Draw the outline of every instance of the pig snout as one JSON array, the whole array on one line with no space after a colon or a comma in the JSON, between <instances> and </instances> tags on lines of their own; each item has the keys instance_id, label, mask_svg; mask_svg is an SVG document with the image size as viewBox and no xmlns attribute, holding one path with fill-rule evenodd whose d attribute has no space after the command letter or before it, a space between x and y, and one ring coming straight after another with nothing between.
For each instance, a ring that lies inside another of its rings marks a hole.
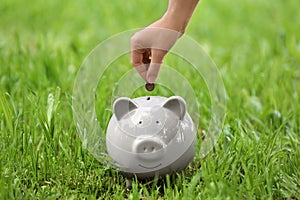
<instances>
[{"instance_id":1,"label":"pig snout","mask_svg":"<svg viewBox=\"0 0 300 200\"><path fill-rule=\"evenodd\" d=\"M133 144L133 151L135 154L136 152L138 157L144 160L155 160L161 158L162 154L163 153L165 144L160 138L156 137L139 137L137 138L136 138Z\"/></svg>"}]
</instances>

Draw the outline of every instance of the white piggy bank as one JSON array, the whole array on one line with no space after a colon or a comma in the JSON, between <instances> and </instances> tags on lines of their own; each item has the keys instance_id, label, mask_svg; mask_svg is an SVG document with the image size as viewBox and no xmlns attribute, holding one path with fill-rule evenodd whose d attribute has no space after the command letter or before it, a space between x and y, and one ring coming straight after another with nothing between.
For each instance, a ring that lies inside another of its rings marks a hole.
<instances>
[{"instance_id":1,"label":"white piggy bank","mask_svg":"<svg viewBox=\"0 0 300 200\"><path fill-rule=\"evenodd\" d=\"M124 97L118 99L114 102L113 109L114 114L111 119L108 126L106 136L106 143L108 154L125 176L129 178L135 175L140 179L147 178L151 178L158 175L163 175L174 172L177 172L185 168L193 158L195 152L196 136L196 130L193 122L190 116L187 112L186 103L180 96L173 96L168 98L157 96L150 96L131 99Z\"/></svg>"}]
</instances>

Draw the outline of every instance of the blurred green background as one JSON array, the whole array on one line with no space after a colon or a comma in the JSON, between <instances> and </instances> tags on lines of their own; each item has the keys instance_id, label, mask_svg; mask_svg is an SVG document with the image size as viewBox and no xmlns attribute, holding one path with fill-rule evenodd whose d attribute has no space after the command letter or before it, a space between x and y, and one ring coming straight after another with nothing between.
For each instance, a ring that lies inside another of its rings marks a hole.
<instances>
[{"instance_id":1,"label":"blurred green background","mask_svg":"<svg viewBox=\"0 0 300 200\"><path fill-rule=\"evenodd\" d=\"M185 173L145 184L134 181L132 190L126 190L125 181L119 173L102 165L83 149L72 120L71 105L73 84L78 70L84 58L100 42L117 33L131 29L144 27L162 16L168 5L168 1L145 0L141 1L103 1L63 0L41 1L0 0L0 7L0 199L62 199L93 198L165 199L226 198L293 199L300 198L300 174L299 170L300 162L300 98L300 0L275 0L271 1L247 0L228 1L216 0L204 0L200 2L190 22L186 33L202 45L215 62L223 79L227 93L226 119L222 135L213 152L203 161L197 156ZM166 58L166 65L176 62L171 55ZM204 127L210 116L204 114L202 122ZM205 111L205 105L211 102L205 97L202 103ZM131 68L129 60L124 60L126 67ZM102 119L108 120L109 114Z\"/></svg>"}]
</instances>

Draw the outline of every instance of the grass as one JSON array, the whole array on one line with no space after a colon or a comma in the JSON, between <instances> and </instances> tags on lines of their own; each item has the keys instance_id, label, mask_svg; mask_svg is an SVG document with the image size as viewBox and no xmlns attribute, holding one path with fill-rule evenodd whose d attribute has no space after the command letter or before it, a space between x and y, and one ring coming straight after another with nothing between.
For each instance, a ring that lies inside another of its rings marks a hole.
<instances>
[{"instance_id":1,"label":"grass","mask_svg":"<svg viewBox=\"0 0 300 200\"><path fill-rule=\"evenodd\" d=\"M0 6L0 199L124 199L300 199L300 28L299 1L276 1L241 0L229 2L219 0L201 1L189 25L187 34L202 44L217 64L224 82L227 93L226 119L221 137L212 152L204 160L196 156L191 164L184 172L149 182L134 181L131 190L126 190L124 178L116 171L100 163L87 151L83 148L74 125L71 108L73 84L80 64L93 47L113 34L133 28L143 27L160 17L166 8L167 2L144 0L141 7L140 1L130 3L118 0L112 3L104 1L37 1L2 0ZM201 106L201 121L204 131L209 121L209 95L204 88L198 95ZM166 65L184 64L170 55L166 59ZM126 69L130 69L129 61L122 59ZM191 85L196 86L190 74Z\"/></svg>"}]
</instances>

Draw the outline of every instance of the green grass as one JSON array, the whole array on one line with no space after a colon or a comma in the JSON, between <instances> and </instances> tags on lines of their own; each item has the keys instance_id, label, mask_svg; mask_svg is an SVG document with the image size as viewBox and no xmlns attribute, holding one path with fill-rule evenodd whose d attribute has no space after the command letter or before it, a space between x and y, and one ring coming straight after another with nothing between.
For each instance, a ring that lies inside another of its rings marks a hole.
<instances>
[{"instance_id":1,"label":"green grass","mask_svg":"<svg viewBox=\"0 0 300 200\"><path fill-rule=\"evenodd\" d=\"M99 198L114 199L286 199L300 199L300 25L299 1L294 0L280 1L239 0L230 2L218 0L202 0L189 25L187 33L204 46L219 68L227 93L226 119L221 137L212 152L204 159L196 156L191 164L184 172L149 182L134 181L131 191L126 189L125 180L118 172L103 165L95 159L83 148L74 124L71 110L73 86L77 72L85 56L100 42L112 35L129 29L143 27L160 17L166 8L167 1L146 0L127 2L119 0L110 1L32 1L2 0L0 4L0 199L95 199ZM205 89L197 94L201 103L201 121L204 131L209 121L209 95ZM184 64L169 54L166 60L166 65ZM130 69L129 60L122 59L126 69ZM104 116L100 123L106 124L109 114ZM190 80L193 87L193 79L191 74Z\"/></svg>"}]
</instances>

